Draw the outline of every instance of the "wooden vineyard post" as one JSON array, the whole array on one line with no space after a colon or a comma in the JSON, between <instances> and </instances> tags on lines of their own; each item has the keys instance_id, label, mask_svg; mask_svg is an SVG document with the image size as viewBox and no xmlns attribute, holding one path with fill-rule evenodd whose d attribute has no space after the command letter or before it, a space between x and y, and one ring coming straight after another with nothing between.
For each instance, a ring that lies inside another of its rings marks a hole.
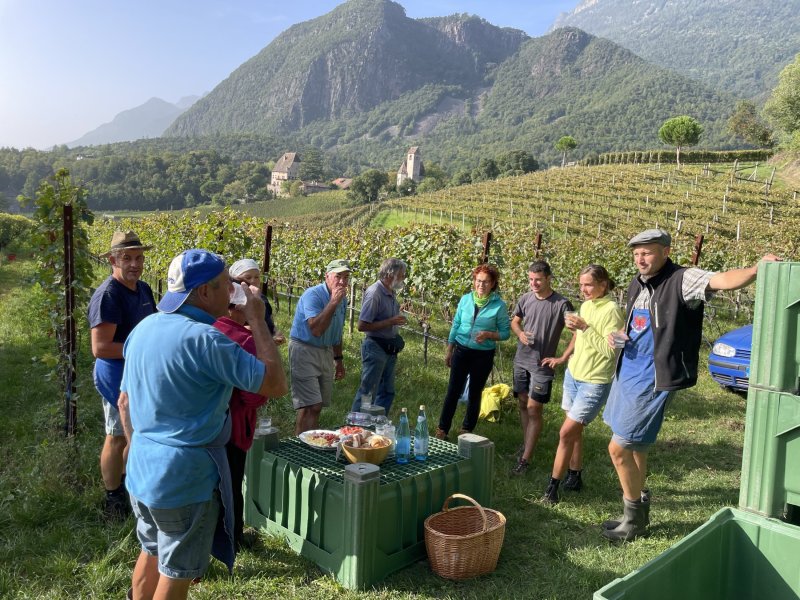
<instances>
[{"instance_id":1,"label":"wooden vineyard post","mask_svg":"<svg viewBox=\"0 0 800 600\"><path fill-rule=\"evenodd\" d=\"M355 306L355 281L350 281L349 306L349 322L348 327L349 333L352 337L354 324Z\"/></svg>"},{"instance_id":2,"label":"wooden vineyard post","mask_svg":"<svg viewBox=\"0 0 800 600\"><path fill-rule=\"evenodd\" d=\"M538 258L540 257L542 242L542 236L541 232L538 232L535 237L535 257Z\"/></svg>"},{"instance_id":3,"label":"wooden vineyard post","mask_svg":"<svg viewBox=\"0 0 800 600\"><path fill-rule=\"evenodd\" d=\"M479 264L483 264L488 262L490 252L490 248L492 237L491 231L484 232L482 243L482 254L480 259Z\"/></svg>"},{"instance_id":4,"label":"wooden vineyard post","mask_svg":"<svg viewBox=\"0 0 800 600\"><path fill-rule=\"evenodd\" d=\"M270 270L270 263L272 239L273 230L272 225L267 225L265 233L264 252L263 268L262 269L263 276L261 288L262 293L266 296L268 289L268 277Z\"/></svg>"},{"instance_id":5,"label":"wooden vineyard post","mask_svg":"<svg viewBox=\"0 0 800 600\"><path fill-rule=\"evenodd\" d=\"M61 341L63 345L61 351L63 357L66 351L67 364L65 370L65 432L68 437L74 436L77 423L76 381L76 355L77 351L76 332L74 313L75 308L74 279L73 209L72 204L65 204L63 208L64 269L64 279L66 307L64 330Z\"/></svg>"},{"instance_id":6,"label":"wooden vineyard post","mask_svg":"<svg viewBox=\"0 0 800 600\"><path fill-rule=\"evenodd\" d=\"M424 366L427 367L428 365L428 353L429 337L430 325L426 322L422 322L423 334L423 354Z\"/></svg>"},{"instance_id":7,"label":"wooden vineyard post","mask_svg":"<svg viewBox=\"0 0 800 600\"><path fill-rule=\"evenodd\" d=\"M704 237L702 234L698 234L695 238L694 250L691 258L692 265L697 266L699 262L701 254Z\"/></svg>"}]
</instances>

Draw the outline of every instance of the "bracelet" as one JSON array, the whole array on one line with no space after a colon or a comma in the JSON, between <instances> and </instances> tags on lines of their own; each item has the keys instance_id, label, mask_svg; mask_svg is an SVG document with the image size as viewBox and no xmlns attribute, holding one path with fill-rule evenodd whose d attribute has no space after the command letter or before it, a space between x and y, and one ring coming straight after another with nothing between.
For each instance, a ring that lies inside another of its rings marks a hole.
<instances>
[{"instance_id":1,"label":"bracelet","mask_svg":"<svg viewBox=\"0 0 800 600\"><path fill-rule=\"evenodd\" d=\"M334 361L342 361L343 359L343 355L337 355L333 357Z\"/></svg>"}]
</instances>

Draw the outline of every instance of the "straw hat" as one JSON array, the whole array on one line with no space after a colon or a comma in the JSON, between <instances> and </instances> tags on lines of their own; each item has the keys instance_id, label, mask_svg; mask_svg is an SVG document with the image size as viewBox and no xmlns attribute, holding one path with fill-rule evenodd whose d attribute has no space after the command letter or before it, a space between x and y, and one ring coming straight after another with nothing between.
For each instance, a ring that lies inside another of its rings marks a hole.
<instances>
[{"instance_id":1,"label":"straw hat","mask_svg":"<svg viewBox=\"0 0 800 600\"><path fill-rule=\"evenodd\" d=\"M112 237L110 250L101 256L106 257L117 251L131 249L135 249L148 250L152 248L150 245L146 246L142 244L137 234L132 231L128 231L124 232L120 231L116 231Z\"/></svg>"}]
</instances>

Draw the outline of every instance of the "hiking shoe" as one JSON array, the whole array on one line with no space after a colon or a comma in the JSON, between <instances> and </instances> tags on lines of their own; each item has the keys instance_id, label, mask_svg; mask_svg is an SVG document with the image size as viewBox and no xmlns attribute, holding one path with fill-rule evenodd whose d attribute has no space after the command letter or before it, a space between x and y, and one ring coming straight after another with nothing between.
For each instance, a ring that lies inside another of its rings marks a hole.
<instances>
[{"instance_id":1,"label":"hiking shoe","mask_svg":"<svg viewBox=\"0 0 800 600\"><path fill-rule=\"evenodd\" d=\"M569 491L579 492L582 488L582 482L581 471L568 470L567 475L563 483L563 489Z\"/></svg>"},{"instance_id":2,"label":"hiking shoe","mask_svg":"<svg viewBox=\"0 0 800 600\"><path fill-rule=\"evenodd\" d=\"M550 505L554 505L558 503L559 499L558 491L559 483L551 481L548 486L542 498L542 503Z\"/></svg>"},{"instance_id":3,"label":"hiking shoe","mask_svg":"<svg viewBox=\"0 0 800 600\"><path fill-rule=\"evenodd\" d=\"M446 441L448 439L448 435L445 431L440 428L437 427L437 428L434 435L435 438Z\"/></svg>"},{"instance_id":4,"label":"hiking shoe","mask_svg":"<svg viewBox=\"0 0 800 600\"><path fill-rule=\"evenodd\" d=\"M525 474L529 466L529 462L527 460L520 458L515 466L510 473L513 475L520 476Z\"/></svg>"},{"instance_id":5,"label":"hiking shoe","mask_svg":"<svg viewBox=\"0 0 800 600\"><path fill-rule=\"evenodd\" d=\"M131 508L126 496L115 494L107 494L104 507L103 514L107 521L120 522L125 520L131 513Z\"/></svg>"}]
</instances>

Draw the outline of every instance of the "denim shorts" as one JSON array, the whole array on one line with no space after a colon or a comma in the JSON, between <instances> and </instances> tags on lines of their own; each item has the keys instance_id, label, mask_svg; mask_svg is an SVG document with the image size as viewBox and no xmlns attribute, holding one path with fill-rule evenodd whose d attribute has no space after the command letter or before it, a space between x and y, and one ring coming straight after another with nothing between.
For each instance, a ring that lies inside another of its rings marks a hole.
<instances>
[{"instance_id":1,"label":"denim shorts","mask_svg":"<svg viewBox=\"0 0 800 600\"><path fill-rule=\"evenodd\" d=\"M562 402L561 406L569 418L584 425L588 425L600 412L607 399L611 386L611 382L602 384L577 381L572 376L567 367L564 376Z\"/></svg>"},{"instance_id":2,"label":"denim shorts","mask_svg":"<svg viewBox=\"0 0 800 600\"><path fill-rule=\"evenodd\" d=\"M219 492L215 490L211 500L172 509L157 509L148 507L132 495L130 497L133 512L136 517L136 533L144 552L152 556L158 557L158 569L161 574L174 579L192 579L203 576L209 564L213 538L221 507Z\"/></svg>"},{"instance_id":3,"label":"denim shorts","mask_svg":"<svg viewBox=\"0 0 800 600\"><path fill-rule=\"evenodd\" d=\"M122 425L122 421L118 409L113 406L104 398L102 400L105 423L105 431L106 435L119 437L124 435L124 431Z\"/></svg>"}]
</instances>

